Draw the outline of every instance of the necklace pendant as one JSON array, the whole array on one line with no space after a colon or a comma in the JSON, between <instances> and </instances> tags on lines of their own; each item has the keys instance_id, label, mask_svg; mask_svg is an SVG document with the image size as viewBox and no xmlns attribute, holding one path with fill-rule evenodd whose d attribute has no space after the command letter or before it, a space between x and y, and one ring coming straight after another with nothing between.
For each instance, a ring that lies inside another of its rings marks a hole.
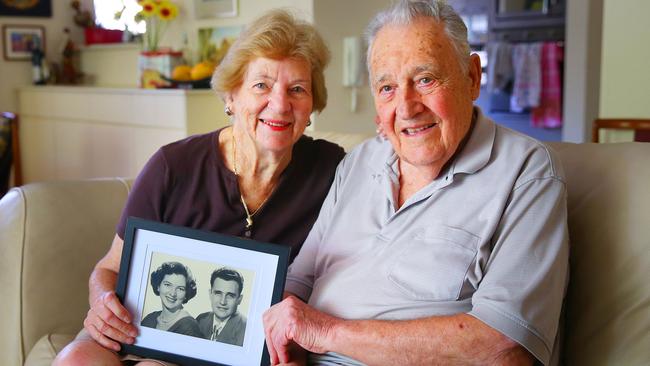
<instances>
[{"instance_id":1,"label":"necklace pendant","mask_svg":"<svg viewBox=\"0 0 650 366\"><path fill-rule=\"evenodd\" d=\"M252 227L253 223L252 217L248 216L246 219L246 228L248 231Z\"/></svg>"},{"instance_id":2,"label":"necklace pendant","mask_svg":"<svg viewBox=\"0 0 650 366\"><path fill-rule=\"evenodd\" d=\"M244 235L246 238L250 238L252 234L250 229L246 229L245 233L244 231Z\"/></svg>"}]
</instances>

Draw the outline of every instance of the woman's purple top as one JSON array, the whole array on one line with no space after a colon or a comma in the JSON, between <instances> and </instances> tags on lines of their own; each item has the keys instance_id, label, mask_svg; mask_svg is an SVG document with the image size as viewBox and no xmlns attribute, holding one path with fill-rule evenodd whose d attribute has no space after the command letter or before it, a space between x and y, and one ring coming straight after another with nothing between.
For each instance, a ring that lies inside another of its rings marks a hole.
<instances>
[{"instance_id":1,"label":"woman's purple top","mask_svg":"<svg viewBox=\"0 0 650 366\"><path fill-rule=\"evenodd\" d=\"M246 214L240 198L240 192L236 177L225 165L218 144L220 129L210 133L192 136L162 147L149 160L135 181L116 229L118 236L124 238L127 217L132 216L155 221L237 236L244 236ZM252 239L289 246L292 248L290 262L296 256L318 215L321 205L329 190L338 164L345 154L341 146L325 141L302 136L293 147L292 160L282 174L279 183L267 201L253 217Z\"/></svg>"}]
</instances>

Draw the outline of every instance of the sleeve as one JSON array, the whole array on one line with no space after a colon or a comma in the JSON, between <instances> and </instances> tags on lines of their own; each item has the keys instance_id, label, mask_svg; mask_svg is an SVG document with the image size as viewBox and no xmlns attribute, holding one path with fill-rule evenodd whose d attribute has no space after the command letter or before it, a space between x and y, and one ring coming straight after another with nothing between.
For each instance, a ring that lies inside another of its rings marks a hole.
<instances>
[{"instance_id":1,"label":"sleeve","mask_svg":"<svg viewBox=\"0 0 650 366\"><path fill-rule=\"evenodd\" d=\"M154 221L163 221L165 195L170 177L168 165L161 148L148 161L136 179L130 192L116 229L117 234L122 240L124 238L127 217L133 216Z\"/></svg>"},{"instance_id":2,"label":"sleeve","mask_svg":"<svg viewBox=\"0 0 650 366\"><path fill-rule=\"evenodd\" d=\"M346 159L345 157L338 166L335 175L334 180L322 205L318 216L300 251L288 269L285 287L285 291L295 294L304 301L308 301L312 291L315 277L316 264L318 261L318 253L323 241L322 239L332 220L336 205L337 199L337 193L342 180L341 176Z\"/></svg>"},{"instance_id":3,"label":"sleeve","mask_svg":"<svg viewBox=\"0 0 650 366\"><path fill-rule=\"evenodd\" d=\"M514 188L492 241L492 251L485 266L485 275L472 298L472 309L469 314L477 318L523 346L545 365L550 362L568 279L568 238L565 183L555 177L532 179Z\"/></svg>"}]
</instances>

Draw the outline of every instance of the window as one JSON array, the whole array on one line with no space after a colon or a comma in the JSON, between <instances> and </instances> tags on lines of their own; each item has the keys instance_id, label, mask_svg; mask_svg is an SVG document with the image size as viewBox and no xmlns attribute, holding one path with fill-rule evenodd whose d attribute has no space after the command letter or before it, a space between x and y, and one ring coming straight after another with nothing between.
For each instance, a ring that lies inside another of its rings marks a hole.
<instances>
[{"instance_id":1,"label":"window","mask_svg":"<svg viewBox=\"0 0 650 366\"><path fill-rule=\"evenodd\" d=\"M146 30L145 21L135 22L134 17L141 9L136 0L94 0L94 6L96 23L100 26L107 29L112 29L127 30L132 33L137 34L143 34ZM116 19L116 14L122 10L122 16L118 19Z\"/></svg>"}]
</instances>

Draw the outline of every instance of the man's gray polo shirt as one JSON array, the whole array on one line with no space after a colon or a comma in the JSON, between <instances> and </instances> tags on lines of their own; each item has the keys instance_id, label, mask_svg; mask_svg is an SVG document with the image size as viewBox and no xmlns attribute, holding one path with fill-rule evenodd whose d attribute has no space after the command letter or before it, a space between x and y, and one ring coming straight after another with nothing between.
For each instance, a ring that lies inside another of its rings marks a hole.
<instances>
[{"instance_id":1,"label":"man's gray polo shirt","mask_svg":"<svg viewBox=\"0 0 650 366\"><path fill-rule=\"evenodd\" d=\"M477 108L477 119L466 144L437 179L411 197L396 211L399 181L398 160L389 142L377 138L365 142L349 154L339 165L335 179L316 222L297 257L289 269L286 290L306 300L317 309L345 319L408 319L466 313L476 317L522 345L544 364L550 363L568 276L568 241L565 187L562 169L555 154L541 143L495 124L483 116Z\"/></svg>"}]
</instances>

